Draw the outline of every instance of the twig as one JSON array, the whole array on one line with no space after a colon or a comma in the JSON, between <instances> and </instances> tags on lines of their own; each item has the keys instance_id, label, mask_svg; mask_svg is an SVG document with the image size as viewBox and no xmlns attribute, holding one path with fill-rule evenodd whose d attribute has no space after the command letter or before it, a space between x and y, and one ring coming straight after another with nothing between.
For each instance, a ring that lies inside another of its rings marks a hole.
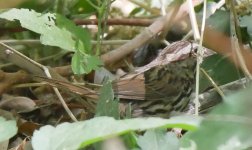
<instances>
[{"instance_id":1,"label":"twig","mask_svg":"<svg viewBox=\"0 0 252 150\"><path fill-rule=\"evenodd\" d=\"M202 64L203 58L203 47L202 47L204 35L205 26L206 14L206 8L207 2L208 1L204 0L203 7L203 13L201 29L200 41L197 53L197 57L196 74L196 94L195 105L196 103L195 109L196 107L195 111L196 115L198 114L200 105L199 98L199 82L200 66L201 62Z\"/></svg>"},{"instance_id":2,"label":"twig","mask_svg":"<svg viewBox=\"0 0 252 150\"><path fill-rule=\"evenodd\" d=\"M231 10L230 17L230 26L232 36L231 37L232 42L231 40L232 49L236 55L237 60L241 67L241 68L246 76L251 80L252 80L252 76L248 69L246 65L243 57L241 53L240 45L239 44L239 40L241 40L241 34L238 25L238 20L236 12L234 7L234 3L231 1L229 1L230 9Z\"/></svg>"},{"instance_id":3,"label":"twig","mask_svg":"<svg viewBox=\"0 0 252 150\"><path fill-rule=\"evenodd\" d=\"M18 84L11 87L14 88L19 88L32 87L39 87L43 85L48 85L45 83L26 83L22 84Z\"/></svg>"},{"instance_id":4,"label":"twig","mask_svg":"<svg viewBox=\"0 0 252 150\"><path fill-rule=\"evenodd\" d=\"M37 62L41 62L51 59L58 57L60 57L64 55L64 53L59 53L52 55L38 59ZM8 67L14 65L13 63L8 63L6 64L0 65L0 69L6 67Z\"/></svg>"},{"instance_id":5,"label":"twig","mask_svg":"<svg viewBox=\"0 0 252 150\"><path fill-rule=\"evenodd\" d=\"M223 98L217 93L215 89L211 89L213 90L208 90L208 91L201 94L200 94L199 98L200 98L199 100L201 104L200 111L200 113L205 113L205 112L210 110L211 108L215 106L221 102L222 102ZM248 83L246 78L243 78L229 83L221 86L219 88L223 91L224 95L228 95L238 91L244 88L244 84Z\"/></svg>"},{"instance_id":6,"label":"twig","mask_svg":"<svg viewBox=\"0 0 252 150\"><path fill-rule=\"evenodd\" d=\"M159 0L159 1L161 8L161 12L162 16L165 16L166 15L166 11L165 6L162 0Z\"/></svg>"},{"instance_id":7,"label":"twig","mask_svg":"<svg viewBox=\"0 0 252 150\"><path fill-rule=\"evenodd\" d=\"M55 93L63 106L65 110L70 117L73 121L78 122L78 121L71 111L68 107L65 101L59 91L58 88L54 87L52 87ZM52 77L47 67L43 67L45 73L48 78L52 78Z\"/></svg>"},{"instance_id":8,"label":"twig","mask_svg":"<svg viewBox=\"0 0 252 150\"><path fill-rule=\"evenodd\" d=\"M194 34L194 38L197 42L200 38L200 36L197 22L195 13L194 8L194 6L192 0L187 0L187 2L189 10L190 21L192 26L192 29Z\"/></svg>"},{"instance_id":9,"label":"twig","mask_svg":"<svg viewBox=\"0 0 252 150\"><path fill-rule=\"evenodd\" d=\"M107 20L106 24L109 25L120 25L137 26L141 26L145 27L148 26L154 22L154 19L142 19L126 18L121 19L123 18L118 19L120 18L111 18ZM76 19L73 21L77 24L75 25L96 25L98 24L98 20L96 19ZM102 24L104 23L103 21Z\"/></svg>"},{"instance_id":10,"label":"twig","mask_svg":"<svg viewBox=\"0 0 252 150\"><path fill-rule=\"evenodd\" d=\"M120 18L117 18L113 19L108 19L106 23L108 25L120 25L137 26L141 26L145 27L148 26L154 22L156 20L150 19L138 19L130 18L132 19L127 18L119 19ZM96 25L98 24L98 20L96 19L75 19L74 21L76 25ZM0 33L2 34L8 32L19 32L26 31L27 29L20 27L1 27L0 29Z\"/></svg>"},{"instance_id":11,"label":"twig","mask_svg":"<svg viewBox=\"0 0 252 150\"><path fill-rule=\"evenodd\" d=\"M225 96L223 92L222 91L214 81L203 68L200 68L200 69L207 78L211 83L214 87L218 93L222 98L225 98Z\"/></svg>"},{"instance_id":12,"label":"twig","mask_svg":"<svg viewBox=\"0 0 252 150\"><path fill-rule=\"evenodd\" d=\"M0 42L7 44L41 44L40 40L36 39L38 40L34 39L24 39L22 40L0 40ZM121 45L126 43L130 41L128 40L105 40L104 42L104 40L100 43L103 45ZM91 43L92 44L97 44L97 41L92 40Z\"/></svg>"},{"instance_id":13,"label":"twig","mask_svg":"<svg viewBox=\"0 0 252 150\"><path fill-rule=\"evenodd\" d=\"M195 105L195 115L198 115L199 113L199 105L200 107L199 98L199 71L200 65L202 61L202 58L201 53L203 53L199 51L202 51L202 42L201 45L199 43L199 47L197 53L198 54L197 56L196 73L196 90L195 92L196 96L194 101ZM196 17L193 4L192 5L192 0L187 0L187 2L189 10L190 21L191 23L194 36L194 40L197 41L201 38L200 37L198 26L196 19ZM205 7L204 8L205 10Z\"/></svg>"},{"instance_id":14,"label":"twig","mask_svg":"<svg viewBox=\"0 0 252 150\"><path fill-rule=\"evenodd\" d=\"M116 49L111 51L108 53L101 56L102 60L103 60L105 65L109 65L116 62L120 60L129 54L135 49L146 43L151 39L156 36L161 32L166 32L163 30L169 30L171 26L179 20L184 16L186 15L183 5L180 8L180 5L176 4L175 5L165 16L158 19L141 33L129 42Z\"/></svg>"},{"instance_id":15,"label":"twig","mask_svg":"<svg viewBox=\"0 0 252 150\"><path fill-rule=\"evenodd\" d=\"M212 49L216 52L223 55L227 56L229 60L235 64L237 66L241 68L241 66L236 60L236 55L233 51L232 53L231 39L222 33L219 32L210 28L211 27L206 27L204 37L203 43L204 41L204 46L210 49ZM251 49L243 47L242 44L238 43L241 45L240 50L242 57L243 55L244 60L249 72L252 73L252 56Z\"/></svg>"}]
</instances>

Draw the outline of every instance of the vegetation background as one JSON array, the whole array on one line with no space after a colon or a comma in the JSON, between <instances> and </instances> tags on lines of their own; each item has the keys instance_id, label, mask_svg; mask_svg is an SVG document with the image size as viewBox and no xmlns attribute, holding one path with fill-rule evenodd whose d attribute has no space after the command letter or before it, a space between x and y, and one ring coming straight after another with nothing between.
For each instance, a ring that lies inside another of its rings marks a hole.
<instances>
[{"instance_id":1,"label":"vegetation background","mask_svg":"<svg viewBox=\"0 0 252 150\"><path fill-rule=\"evenodd\" d=\"M37 149L41 150L56 149L82 149L123 150L127 149L138 150L170 150L185 149L224 150L251 149L252 145L251 94L251 88L250 84L252 68L251 39L252 35L251 14L252 5L251 0L190 0L184 1L178 0L47 0L0 0L0 25L0 92L1 96L0 105L0 149ZM200 64L196 90L195 94L199 101L192 99L192 104L196 104L195 113L201 115L183 115L165 119L156 117L140 118L130 118L130 114L126 114L125 118L120 117L119 99L115 95L110 81L132 71L134 67L142 65L167 44L182 40L186 40L199 44L198 57ZM212 51L206 56L201 56L202 45ZM142 57L137 57L137 52ZM49 86L49 82L53 87Z\"/></svg>"}]
</instances>

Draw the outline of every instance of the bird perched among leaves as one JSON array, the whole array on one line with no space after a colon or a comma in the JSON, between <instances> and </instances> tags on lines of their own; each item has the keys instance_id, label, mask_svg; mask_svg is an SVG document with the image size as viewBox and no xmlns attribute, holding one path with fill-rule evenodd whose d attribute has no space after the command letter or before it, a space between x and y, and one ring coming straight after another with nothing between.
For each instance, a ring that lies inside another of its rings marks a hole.
<instances>
[{"instance_id":1,"label":"bird perched among leaves","mask_svg":"<svg viewBox=\"0 0 252 150\"><path fill-rule=\"evenodd\" d=\"M135 73L127 75L126 77L122 78L114 83L114 90L120 97L128 99L138 99L133 101L132 102L132 117L145 116L158 116L168 118L171 111L176 111L180 112L184 110L188 104L190 99L190 96L193 91L195 79L196 58L192 55L197 46L192 43L185 41L180 41L172 44L163 49L157 57L150 63L143 67L138 68Z\"/></svg>"},{"instance_id":2,"label":"bird perched among leaves","mask_svg":"<svg viewBox=\"0 0 252 150\"><path fill-rule=\"evenodd\" d=\"M158 116L168 118L171 111L183 111L189 103L189 98L193 90L194 84L196 62L196 58L192 54L196 48L195 44L185 41L180 41L172 44L163 49L159 54L153 61L146 65L137 69L134 73L129 74L113 82L113 86L114 92L119 98L123 99L121 103L131 103L132 113L132 117L147 116ZM75 92L88 97L95 98L97 97L98 93L87 88L60 81L48 79L40 77L35 77L35 80L44 81L48 82L50 84L67 88Z\"/></svg>"}]
</instances>

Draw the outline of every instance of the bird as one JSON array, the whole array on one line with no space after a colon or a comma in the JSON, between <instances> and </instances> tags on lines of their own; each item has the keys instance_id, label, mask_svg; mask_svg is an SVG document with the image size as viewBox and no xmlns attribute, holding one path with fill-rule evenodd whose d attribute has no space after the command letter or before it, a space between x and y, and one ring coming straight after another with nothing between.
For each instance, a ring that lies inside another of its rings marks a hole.
<instances>
[{"instance_id":1,"label":"bird","mask_svg":"<svg viewBox=\"0 0 252 150\"><path fill-rule=\"evenodd\" d=\"M132 116L134 117L157 116L165 118L169 117L170 112L174 111L181 112L185 109L189 102L190 96L194 89L195 75L196 59L192 57L182 60L178 61L168 64L164 65L160 65L153 67L142 74L140 74L133 78L122 79L114 83L114 89L115 93L126 99L126 103L128 103L127 99L135 99L130 103L132 106Z\"/></svg>"},{"instance_id":2,"label":"bird","mask_svg":"<svg viewBox=\"0 0 252 150\"><path fill-rule=\"evenodd\" d=\"M169 118L172 111L176 111L180 112L184 111L188 104L190 100L190 96L194 89L195 73L196 63L196 59L193 53L197 46L187 41L179 41L172 44L163 49L153 61L146 65L142 67L137 68L135 72L127 74L119 79L112 82L112 86L115 94L120 98L120 101L123 106L124 110L121 111L125 113L125 109L129 106L131 109L132 117L159 116L157 117ZM87 88L71 84L67 82L48 79L41 77L36 77L35 80L46 81L47 83L57 85L62 87L66 87L71 90L75 92L88 97L97 98L98 93L97 92Z\"/></svg>"},{"instance_id":3,"label":"bird","mask_svg":"<svg viewBox=\"0 0 252 150\"><path fill-rule=\"evenodd\" d=\"M134 73L129 74L113 83L114 90L118 97L122 98L121 102L125 104L130 104L131 109L132 117L136 117L155 116L166 118L170 117L171 112L183 112L186 108L190 100L190 96L194 89L196 66L196 58L194 54L197 47L196 45L190 42L186 41L178 41L180 42L175 42L163 49L153 61L146 65L137 69ZM134 101L129 101L131 99Z\"/></svg>"}]
</instances>

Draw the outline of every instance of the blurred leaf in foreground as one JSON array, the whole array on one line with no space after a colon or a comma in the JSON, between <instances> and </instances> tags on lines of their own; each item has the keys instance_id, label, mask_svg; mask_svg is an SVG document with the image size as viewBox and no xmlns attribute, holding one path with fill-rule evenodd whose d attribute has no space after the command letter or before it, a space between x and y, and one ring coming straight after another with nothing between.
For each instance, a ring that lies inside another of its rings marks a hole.
<instances>
[{"instance_id":1,"label":"blurred leaf in foreground","mask_svg":"<svg viewBox=\"0 0 252 150\"><path fill-rule=\"evenodd\" d=\"M14 136L17 132L16 121L14 120L8 120L8 121L1 117L0 118L0 142L2 142L9 139Z\"/></svg>"},{"instance_id":2,"label":"blurred leaf in foreground","mask_svg":"<svg viewBox=\"0 0 252 150\"><path fill-rule=\"evenodd\" d=\"M141 148L141 150L178 150L179 148L179 141L175 134L176 133L170 132L167 133L166 130L163 130L157 129L155 130L150 130L146 132L145 133L144 135L139 137L138 142L138 144Z\"/></svg>"},{"instance_id":3,"label":"blurred leaf in foreground","mask_svg":"<svg viewBox=\"0 0 252 150\"><path fill-rule=\"evenodd\" d=\"M111 117L98 117L85 121L74 123L64 123L55 127L49 125L45 126L34 132L32 139L32 144L33 148L37 150L60 149L72 149L83 148L91 144L105 139L113 136L125 134L134 131L152 129L161 127L164 128L182 128L188 130L195 130L199 123L201 119L195 116L181 116L179 117L174 117L169 119L155 118L138 118L122 120L116 120Z\"/></svg>"},{"instance_id":4,"label":"blurred leaf in foreground","mask_svg":"<svg viewBox=\"0 0 252 150\"><path fill-rule=\"evenodd\" d=\"M251 86L233 95L228 96L223 103L216 107L202 122L198 130L190 132L183 137L182 143L184 147L191 145L192 148L196 145L197 149L211 150L216 149L220 150L224 150L251 149L252 145L252 103L251 99L252 95L252 88Z\"/></svg>"},{"instance_id":5,"label":"blurred leaf in foreground","mask_svg":"<svg viewBox=\"0 0 252 150\"><path fill-rule=\"evenodd\" d=\"M251 27L252 19L252 15L250 14L251 15L247 15L240 18L240 24L242 27L246 27L247 29L247 31L250 37L251 40L252 38L252 25Z\"/></svg>"}]
</instances>

